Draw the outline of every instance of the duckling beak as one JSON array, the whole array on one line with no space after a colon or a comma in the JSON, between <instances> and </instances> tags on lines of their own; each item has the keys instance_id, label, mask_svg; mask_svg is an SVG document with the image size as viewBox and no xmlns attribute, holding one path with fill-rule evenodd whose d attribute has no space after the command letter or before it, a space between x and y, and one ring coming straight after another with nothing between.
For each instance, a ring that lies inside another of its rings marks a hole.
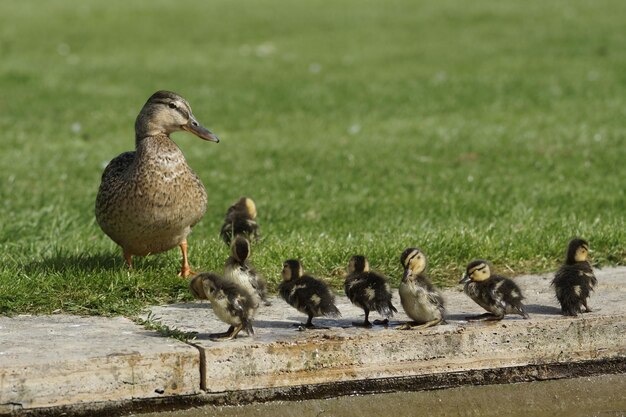
<instances>
[{"instance_id":1,"label":"duckling beak","mask_svg":"<svg viewBox=\"0 0 626 417\"><path fill-rule=\"evenodd\" d=\"M219 138L198 122L193 115L191 115L187 124L181 126L182 129L191 133L205 140L214 142L219 143Z\"/></svg>"},{"instance_id":2,"label":"duckling beak","mask_svg":"<svg viewBox=\"0 0 626 417\"><path fill-rule=\"evenodd\" d=\"M469 275L465 274L459 282L459 284L465 283L470 281L470 279Z\"/></svg>"}]
</instances>

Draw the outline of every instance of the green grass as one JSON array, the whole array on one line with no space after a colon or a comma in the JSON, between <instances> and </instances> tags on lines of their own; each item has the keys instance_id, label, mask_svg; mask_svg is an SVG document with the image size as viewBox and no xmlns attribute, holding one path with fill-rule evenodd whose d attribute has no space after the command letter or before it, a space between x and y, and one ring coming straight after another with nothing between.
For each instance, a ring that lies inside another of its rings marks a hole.
<instances>
[{"instance_id":1,"label":"green grass","mask_svg":"<svg viewBox=\"0 0 626 417\"><path fill-rule=\"evenodd\" d=\"M159 88L177 91L189 100L198 119L223 139L218 146L179 132L173 136L206 186L210 197L207 214L190 237L190 261L197 270L219 270L228 252L217 236L226 208L242 194L256 199L263 240L255 248L253 262L275 286L283 259L299 256L308 270L341 286L341 270L353 253L367 254L373 267L389 275L395 284L400 278L399 254L408 245L418 245L429 255L431 276L440 285L453 285L470 259L489 258L497 269L510 275L553 270L562 258L568 239L577 234L590 240L598 265L625 264L626 210L626 35L623 29L626 3L617 0L532 2L365 0L287 2L276 0L213 1L85 2L57 0L45 2L1 2L0 18L0 314L67 312L82 314L135 315L144 305L190 300L185 283L175 276L180 256L178 250L137 260L135 271L126 271L117 247L99 230L92 211L102 169L108 160L134 146L133 120L148 96Z\"/></svg>"}]
</instances>

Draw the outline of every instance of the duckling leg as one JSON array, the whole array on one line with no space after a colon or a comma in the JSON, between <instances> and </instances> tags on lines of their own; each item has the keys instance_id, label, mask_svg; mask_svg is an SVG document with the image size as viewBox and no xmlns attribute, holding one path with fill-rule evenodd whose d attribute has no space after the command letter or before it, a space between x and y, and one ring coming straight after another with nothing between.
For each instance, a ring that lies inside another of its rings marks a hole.
<instances>
[{"instance_id":1,"label":"duckling leg","mask_svg":"<svg viewBox=\"0 0 626 417\"><path fill-rule=\"evenodd\" d=\"M423 329L434 326L442 322L443 320L439 318L428 322L420 324L413 322L406 323L396 328L399 330L418 330Z\"/></svg>"},{"instance_id":2,"label":"duckling leg","mask_svg":"<svg viewBox=\"0 0 626 417\"><path fill-rule=\"evenodd\" d=\"M234 326L230 326L228 330L226 332L220 333L211 334L210 333L209 338L214 341L223 341L228 340L235 339L237 335L241 330L243 327L242 323L236 327Z\"/></svg>"},{"instance_id":3,"label":"duckling leg","mask_svg":"<svg viewBox=\"0 0 626 417\"><path fill-rule=\"evenodd\" d=\"M575 309L569 308L562 308L561 313L562 311L562 315L567 316L575 317L577 316L577 312L573 310Z\"/></svg>"},{"instance_id":4,"label":"duckling leg","mask_svg":"<svg viewBox=\"0 0 626 417\"><path fill-rule=\"evenodd\" d=\"M192 271L188 262L188 258L187 251L188 245L186 240L185 240L178 246L180 246L182 254L183 259L182 260L182 264L181 271L178 275L183 278L185 278L195 273Z\"/></svg>"},{"instance_id":5,"label":"duckling leg","mask_svg":"<svg viewBox=\"0 0 626 417\"><path fill-rule=\"evenodd\" d=\"M583 302L582 303L585 308L586 311L584 312L592 312L593 310L588 306L587 301L588 300L583 300Z\"/></svg>"},{"instance_id":6,"label":"duckling leg","mask_svg":"<svg viewBox=\"0 0 626 417\"><path fill-rule=\"evenodd\" d=\"M212 340L221 340L229 336L232 332L229 330L233 328L232 325L227 332L215 333L209 334L209 338Z\"/></svg>"},{"instance_id":7,"label":"duckling leg","mask_svg":"<svg viewBox=\"0 0 626 417\"><path fill-rule=\"evenodd\" d=\"M367 309L365 309L365 318L363 322L362 323L358 322L352 322L353 327L354 326L360 327L364 327L368 328L373 326L372 325L369 321L368 319L369 315L369 310Z\"/></svg>"},{"instance_id":8,"label":"duckling leg","mask_svg":"<svg viewBox=\"0 0 626 417\"><path fill-rule=\"evenodd\" d=\"M485 313L480 315L474 316L468 316L467 315L466 320L471 321L496 321L501 320L504 318L504 314L500 315L496 315L492 313Z\"/></svg>"},{"instance_id":9,"label":"duckling leg","mask_svg":"<svg viewBox=\"0 0 626 417\"><path fill-rule=\"evenodd\" d=\"M236 338L238 334L243 328L243 324L240 324L234 328L230 335L226 340L236 339Z\"/></svg>"},{"instance_id":10,"label":"duckling leg","mask_svg":"<svg viewBox=\"0 0 626 417\"><path fill-rule=\"evenodd\" d=\"M308 318L307 322L304 325L305 328L310 329L317 329L321 330L325 329L329 329L329 327L319 326L317 326L312 323L313 315L309 315Z\"/></svg>"}]
</instances>

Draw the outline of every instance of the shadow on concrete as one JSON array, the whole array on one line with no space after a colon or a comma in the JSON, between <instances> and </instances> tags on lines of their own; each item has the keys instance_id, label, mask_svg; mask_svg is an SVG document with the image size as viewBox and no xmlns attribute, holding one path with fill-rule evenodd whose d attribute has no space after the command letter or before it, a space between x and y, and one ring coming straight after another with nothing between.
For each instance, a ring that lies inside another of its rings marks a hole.
<instances>
[{"instance_id":1,"label":"shadow on concrete","mask_svg":"<svg viewBox=\"0 0 626 417\"><path fill-rule=\"evenodd\" d=\"M525 309L528 314L538 314L557 315L561 315L561 309L557 307L553 306L536 304L525 304Z\"/></svg>"},{"instance_id":2,"label":"shadow on concrete","mask_svg":"<svg viewBox=\"0 0 626 417\"><path fill-rule=\"evenodd\" d=\"M446 321L467 321L467 317L470 317L474 315L476 315L479 313L464 313L458 314L447 314L445 317Z\"/></svg>"},{"instance_id":3,"label":"shadow on concrete","mask_svg":"<svg viewBox=\"0 0 626 417\"><path fill-rule=\"evenodd\" d=\"M254 327L263 328L281 328L288 329L293 328L293 323L296 323L296 321L292 322L290 321L258 320L254 320L253 325Z\"/></svg>"}]
</instances>

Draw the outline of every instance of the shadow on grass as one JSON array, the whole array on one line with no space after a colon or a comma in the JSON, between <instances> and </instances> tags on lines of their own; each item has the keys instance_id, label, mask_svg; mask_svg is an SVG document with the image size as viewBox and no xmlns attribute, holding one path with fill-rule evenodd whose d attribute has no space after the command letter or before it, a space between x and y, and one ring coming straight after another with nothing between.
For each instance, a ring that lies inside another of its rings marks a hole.
<instances>
[{"instance_id":1,"label":"shadow on grass","mask_svg":"<svg viewBox=\"0 0 626 417\"><path fill-rule=\"evenodd\" d=\"M40 272L55 272L62 273L79 270L87 272L94 272L106 270L107 271L116 270L127 267L119 255L114 255L111 253L102 253L104 254L88 255L79 254L75 255L66 255L60 254L27 263L24 267L24 271L28 274Z\"/></svg>"},{"instance_id":2,"label":"shadow on grass","mask_svg":"<svg viewBox=\"0 0 626 417\"><path fill-rule=\"evenodd\" d=\"M24 271L28 274L43 272L49 273L54 272L59 273L63 273L79 271L88 272L119 271L119 270L128 271L125 261L119 253L110 253L90 254L74 254L70 255L60 254L29 262L24 267ZM133 270L140 273L144 270L167 267L165 259L155 256L133 257Z\"/></svg>"}]
</instances>

